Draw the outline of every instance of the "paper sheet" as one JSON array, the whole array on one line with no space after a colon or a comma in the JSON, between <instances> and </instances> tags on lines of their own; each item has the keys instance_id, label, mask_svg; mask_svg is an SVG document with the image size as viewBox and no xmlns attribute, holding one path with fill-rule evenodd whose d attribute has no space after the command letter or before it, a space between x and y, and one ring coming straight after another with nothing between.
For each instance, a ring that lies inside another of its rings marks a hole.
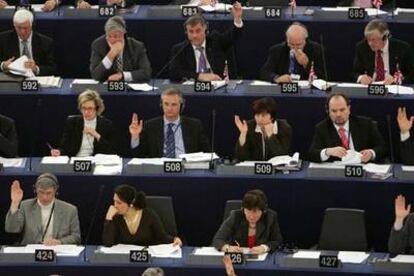
<instances>
[{"instance_id":1,"label":"paper sheet","mask_svg":"<svg viewBox=\"0 0 414 276\"><path fill-rule=\"evenodd\" d=\"M292 156L286 155L276 156L268 160L268 162L272 163L273 166L288 165L297 165L299 161L299 153L297 152Z\"/></svg>"},{"instance_id":2,"label":"paper sheet","mask_svg":"<svg viewBox=\"0 0 414 276\"><path fill-rule=\"evenodd\" d=\"M369 256L369 254L364 252L356 251L340 251L338 254L338 258L340 259L342 263L361 263L365 261Z\"/></svg>"},{"instance_id":3,"label":"paper sheet","mask_svg":"<svg viewBox=\"0 0 414 276\"><path fill-rule=\"evenodd\" d=\"M73 84L98 84L99 82L93 79L74 79L72 83Z\"/></svg>"},{"instance_id":4,"label":"paper sheet","mask_svg":"<svg viewBox=\"0 0 414 276\"><path fill-rule=\"evenodd\" d=\"M389 260L392 262L405 263L414 263L414 255L397 255L397 256Z\"/></svg>"},{"instance_id":5,"label":"paper sheet","mask_svg":"<svg viewBox=\"0 0 414 276\"><path fill-rule=\"evenodd\" d=\"M31 69L26 68L24 65L29 59L28 58L26 55L22 55L24 56L21 56L15 60L8 66L9 70L12 74L28 77L33 77L35 76Z\"/></svg>"},{"instance_id":6,"label":"paper sheet","mask_svg":"<svg viewBox=\"0 0 414 276\"><path fill-rule=\"evenodd\" d=\"M369 173L380 174L386 174L390 171L391 167L391 165L389 164L385 164L381 165L372 163L367 163L369 164L364 165L364 170Z\"/></svg>"},{"instance_id":7,"label":"paper sheet","mask_svg":"<svg viewBox=\"0 0 414 276\"><path fill-rule=\"evenodd\" d=\"M42 158L41 163L44 164L67 164L69 161L69 157L67 156L60 156L56 157L52 156L46 156Z\"/></svg>"},{"instance_id":8,"label":"paper sheet","mask_svg":"<svg viewBox=\"0 0 414 276\"><path fill-rule=\"evenodd\" d=\"M180 158L184 159L187 162L198 162L209 161L212 159L217 159L219 158L217 154L215 153L214 152L212 156L212 153L197 152L195 153L180 154L179 157Z\"/></svg>"},{"instance_id":9,"label":"paper sheet","mask_svg":"<svg viewBox=\"0 0 414 276\"><path fill-rule=\"evenodd\" d=\"M106 247L102 246L97 249L103 253L112 254L129 254L131 250L142 250L145 248L142 246L126 244L118 244L111 247Z\"/></svg>"},{"instance_id":10,"label":"paper sheet","mask_svg":"<svg viewBox=\"0 0 414 276\"><path fill-rule=\"evenodd\" d=\"M139 165L146 164L159 165L163 165L165 161L182 161L182 159L178 158L133 158L127 163L130 165Z\"/></svg>"},{"instance_id":11,"label":"paper sheet","mask_svg":"<svg viewBox=\"0 0 414 276\"><path fill-rule=\"evenodd\" d=\"M386 86L387 88L389 93L394 94L409 95L413 95L414 93L414 89L411 87L404 86L398 85L388 85Z\"/></svg>"},{"instance_id":12,"label":"paper sheet","mask_svg":"<svg viewBox=\"0 0 414 276\"><path fill-rule=\"evenodd\" d=\"M0 163L3 164L4 167L16 167L16 168L20 167L24 167L26 159L24 158L6 158L0 157Z\"/></svg>"},{"instance_id":13,"label":"paper sheet","mask_svg":"<svg viewBox=\"0 0 414 276\"><path fill-rule=\"evenodd\" d=\"M314 259L318 259L320 255L320 251L313 251L299 250L299 251L293 254L292 257L295 258L299 258Z\"/></svg>"},{"instance_id":14,"label":"paper sheet","mask_svg":"<svg viewBox=\"0 0 414 276\"><path fill-rule=\"evenodd\" d=\"M409 171L410 172L414 171L414 166L403 166L401 167L403 171Z\"/></svg>"},{"instance_id":15,"label":"paper sheet","mask_svg":"<svg viewBox=\"0 0 414 276\"><path fill-rule=\"evenodd\" d=\"M139 91L150 91L158 89L158 87L153 87L153 86L146 83L129 83L128 85L132 90Z\"/></svg>"},{"instance_id":16,"label":"paper sheet","mask_svg":"<svg viewBox=\"0 0 414 276\"><path fill-rule=\"evenodd\" d=\"M148 250L152 257L165 258L181 258L182 256L182 251L180 247L176 245L170 244L161 244L159 245L149 246Z\"/></svg>"},{"instance_id":17,"label":"paper sheet","mask_svg":"<svg viewBox=\"0 0 414 276\"><path fill-rule=\"evenodd\" d=\"M70 245L65 245L47 246L40 244L31 244L21 247L10 247L12 246L3 247L3 252L6 253L34 253L36 249L49 249L54 250L57 256L79 256L80 253L84 250L84 246Z\"/></svg>"}]
</instances>

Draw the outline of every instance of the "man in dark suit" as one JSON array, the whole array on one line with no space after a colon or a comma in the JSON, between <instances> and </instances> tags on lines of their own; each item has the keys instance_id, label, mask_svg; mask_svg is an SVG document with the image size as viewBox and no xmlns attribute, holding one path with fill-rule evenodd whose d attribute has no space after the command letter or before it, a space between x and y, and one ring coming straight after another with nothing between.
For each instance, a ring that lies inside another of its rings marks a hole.
<instances>
[{"instance_id":1,"label":"man in dark suit","mask_svg":"<svg viewBox=\"0 0 414 276\"><path fill-rule=\"evenodd\" d=\"M234 26L225 33L212 32L211 34L208 34L208 24L203 17L197 14L187 19L184 25L188 41L186 40L173 46L172 51L172 61L169 68L169 75L171 81L179 82L188 79L197 79L203 81L209 81L220 80L224 77L225 67L229 51L240 38L243 24L242 19L242 7L237 1L233 6ZM232 71L228 73L232 76Z\"/></svg>"},{"instance_id":2,"label":"man in dark suit","mask_svg":"<svg viewBox=\"0 0 414 276\"><path fill-rule=\"evenodd\" d=\"M382 81L386 84L391 84L396 81L394 77L395 72L400 70L404 77L403 83L414 83L414 56L412 48L407 42L392 38L386 22L381 19L374 19L367 24L364 31L365 39L357 43L355 51L353 70L354 78L358 83L369 84L375 81Z\"/></svg>"},{"instance_id":3,"label":"man in dark suit","mask_svg":"<svg viewBox=\"0 0 414 276\"><path fill-rule=\"evenodd\" d=\"M414 121L414 116L412 116L408 119L405 106L398 109L397 121L400 129L400 148L402 163L408 165L414 165L414 135L412 126Z\"/></svg>"},{"instance_id":4,"label":"man in dark suit","mask_svg":"<svg viewBox=\"0 0 414 276\"><path fill-rule=\"evenodd\" d=\"M2 61L0 66L2 71L8 71L8 66L16 59L23 55L27 56L29 60L25 63L25 67L31 69L35 75L52 75L56 74L56 68L54 56L53 40L46 36L32 30L33 18L33 14L29 11L23 9L17 11L14 15L13 20L15 31L11 30L0 33L0 60Z\"/></svg>"},{"instance_id":5,"label":"man in dark suit","mask_svg":"<svg viewBox=\"0 0 414 276\"><path fill-rule=\"evenodd\" d=\"M305 26L299 22L295 22L286 30L286 42L275 45L270 48L268 57L261 69L261 79L272 82L278 83L291 82L293 75L300 75L300 79L308 79L310 70L313 63L315 73L318 78L325 78L325 73L323 68L322 49L321 45L313 41L308 39L308 32Z\"/></svg>"},{"instance_id":6,"label":"man in dark suit","mask_svg":"<svg viewBox=\"0 0 414 276\"><path fill-rule=\"evenodd\" d=\"M0 116L0 157L12 158L17 156L18 148L18 143L16 130L14 122L14 120L5 116L1 115Z\"/></svg>"},{"instance_id":7,"label":"man in dark suit","mask_svg":"<svg viewBox=\"0 0 414 276\"><path fill-rule=\"evenodd\" d=\"M310 147L308 159L314 162L332 161L339 160L346 155L348 150L355 150L361 154L361 162L366 163L372 161L379 161L383 159L386 153L385 143L379 131L375 122L368 118L360 116L351 116L351 108L350 101L343 93L332 93L327 99L326 105L328 117L316 125L313 140Z\"/></svg>"},{"instance_id":8,"label":"man in dark suit","mask_svg":"<svg viewBox=\"0 0 414 276\"><path fill-rule=\"evenodd\" d=\"M178 89L170 88L162 92L161 97L161 106L164 116L154 118L146 122L145 126L143 126L143 121L138 119L137 114L133 114L131 123L129 127L131 138L131 144L132 152L135 157L146 157L150 158L161 157L167 157L174 158L184 153L203 152L210 152L211 150L206 134L205 134L200 120L193 118L182 116L180 114L184 107L184 100L182 94Z\"/></svg>"},{"instance_id":9,"label":"man in dark suit","mask_svg":"<svg viewBox=\"0 0 414 276\"><path fill-rule=\"evenodd\" d=\"M90 68L91 76L95 79L102 82L107 81L113 81L124 80L128 82L146 82L150 80L151 76L151 67L147 56L145 47L143 43L132 38L126 36L126 24L123 18L119 16L115 16L108 19L105 25L105 35L98 38L93 42L91 47Z\"/></svg>"}]
</instances>

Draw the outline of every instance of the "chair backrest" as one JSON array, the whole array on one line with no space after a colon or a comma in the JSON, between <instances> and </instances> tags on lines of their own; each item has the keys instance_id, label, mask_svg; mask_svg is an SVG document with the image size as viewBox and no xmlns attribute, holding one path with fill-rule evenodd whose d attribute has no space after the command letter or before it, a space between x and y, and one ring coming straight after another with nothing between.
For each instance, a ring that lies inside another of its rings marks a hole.
<instances>
[{"instance_id":1,"label":"chair backrest","mask_svg":"<svg viewBox=\"0 0 414 276\"><path fill-rule=\"evenodd\" d=\"M327 208L325 211L324 219L322 224L320 237L318 245L318 249L323 250L337 250L360 251L366 251L368 247L366 238L365 215L365 211L357 209L333 208Z\"/></svg>"},{"instance_id":2,"label":"chair backrest","mask_svg":"<svg viewBox=\"0 0 414 276\"><path fill-rule=\"evenodd\" d=\"M229 217L231 211L234 210L240 209L242 205L242 201L240 200L227 200L226 203L224 213L223 221Z\"/></svg>"},{"instance_id":3,"label":"chair backrest","mask_svg":"<svg viewBox=\"0 0 414 276\"><path fill-rule=\"evenodd\" d=\"M147 206L154 210L157 213L161 220L167 233L173 236L177 236L177 227L175 217L173 204L172 197L166 196L147 196L146 198L147 202Z\"/></svg>"}]
</instances>

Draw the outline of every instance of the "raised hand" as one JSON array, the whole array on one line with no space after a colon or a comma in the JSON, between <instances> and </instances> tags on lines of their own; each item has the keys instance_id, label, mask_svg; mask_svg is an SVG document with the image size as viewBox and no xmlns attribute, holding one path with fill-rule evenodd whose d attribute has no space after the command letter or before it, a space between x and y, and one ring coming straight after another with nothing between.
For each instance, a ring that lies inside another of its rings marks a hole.
<instances>
[{"instance_id":1,"label":"raised hand","mask_svg":"<svg viewBox=\"0 0 414 276\"><path fill-rule=\"evenodd\" d=\"M404 196L400 194L400 195L397 196L395 200L395 218L398 222L402 223L405 218L406 217L407 217L410 212L411 206L411 204L409 204L406 208L406 201Z\"/></svg>"},{"instance_id":2,"label":"raised hand","mask_svg":"<svg viewBox=\"0 0 414 276\"><path fill-rule=\"evenodd\" d=\"M17 209L19 205L22 200L23 196L23 191L20 186L20 182L18 180L14 180L11 186L11 195L12 207L16 208Z\"/></svg>"},{"instance_id":3,"label":"raised hand","mask_svg":"<svg viewBox=\"0 0 414 276\"><path fill-rule=\"evenodd\" d=\"M414 119L414 116L411 116L410 119L408 119L405 107L399 107L398 109L397 120L401 133L405 133L409 132L412 127Z\"/></svg>"},{"instance_id":4,"label":"raised hand","mask_svg":"<svg viewBox=\"0 0 414 276\"><path fill-rule=\"evenodd\" d=\"M129 126L129 130L131 137L131 139L138 139L143 128L143 121L141 120L139 120L138 115L135 113L133 113L132 116L131 123Z\"/></svg>"}]
</instances>

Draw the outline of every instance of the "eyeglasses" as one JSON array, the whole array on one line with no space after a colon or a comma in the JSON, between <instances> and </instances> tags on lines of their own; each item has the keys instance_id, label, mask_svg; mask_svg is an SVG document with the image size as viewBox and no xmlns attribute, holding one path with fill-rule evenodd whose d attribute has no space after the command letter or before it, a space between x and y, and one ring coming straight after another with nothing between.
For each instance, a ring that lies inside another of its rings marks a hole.
<instances>
[{"instance_id":1,"label":"eyeglasses","mask_svg":"<svg viewBox=\"0 0 414 276\"><path fill-rule=\"evenodd\" d=\"M96 107L81 107L81 111L86 111L91 112L96 110Z\"/></svg>"}]
</instances>

